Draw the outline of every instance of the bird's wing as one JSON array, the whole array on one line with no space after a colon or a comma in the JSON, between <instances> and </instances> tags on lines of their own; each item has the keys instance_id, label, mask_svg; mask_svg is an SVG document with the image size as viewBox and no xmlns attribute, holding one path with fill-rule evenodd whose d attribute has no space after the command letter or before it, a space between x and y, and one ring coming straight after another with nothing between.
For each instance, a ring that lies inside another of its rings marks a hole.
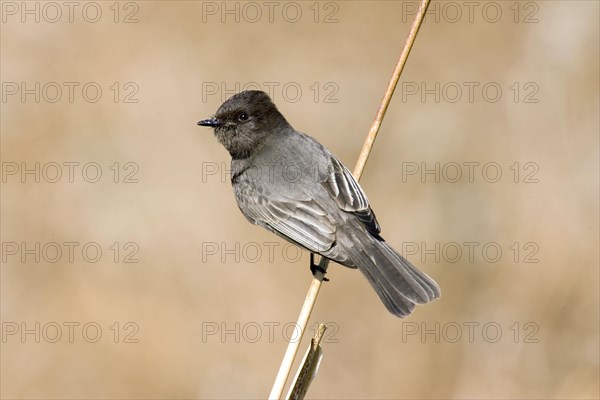
<instances>
[{"instance_id":1,"label":"bird's wing","mask_svg":"<svg viewBox=\"0 0 600 400\"><path fill-rule=\"evenodd\" d=\"M380 232L380 227L364 192L349 170L338 160L332 155L330 161L331 168L327 177L323 185L327 191L341 209L345 211L355 214L356 216L366 228L368 232L377 237Z\"/></svg>"},{"instance_id":2,"label":"bird's wing","mask_svg":"<svg viewBox=\"0 0 600 400\"><path fill-rule=\"evenodd\" d=\"M275 199L260 196L254 196L241 198L240 208L244 214L251 222L264 227L304 247L312 252L320 253L329 250L333 245L335 241L336 228L335 223L320 204L314 198L306 198L302 200L281 198Z\"/></svg>"}]
</instances>

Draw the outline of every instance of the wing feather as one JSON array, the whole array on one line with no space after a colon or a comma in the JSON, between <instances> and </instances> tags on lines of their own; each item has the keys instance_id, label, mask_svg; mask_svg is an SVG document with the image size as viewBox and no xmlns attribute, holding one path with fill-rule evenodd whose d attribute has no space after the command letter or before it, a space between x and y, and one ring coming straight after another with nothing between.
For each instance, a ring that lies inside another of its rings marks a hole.
<instances>
[{"instance_id":1,"label":"wing feather","mask_svg":"<svg viewBox=\"0 0 600 400\"><path fill-rule=\"evenodd\" d=\"M330 160L331 169L326 180L323 184L328 193L334 198L338 206L344 211L354 213L359 220L372 235L378 236L380 232L380 227L365 194L349 170L338 160L332 156Z\"/></svg>"},{"instance_id":2,"label":"wing feather","mask_svg":"<svg viewBox=\"0 0 600 400\"><path fill-rule=\"evenodd\" d=\"M239 207L242 211L253 223L264 226L287 239L297 243L310 251L318 253L329 250L334 245L336 230L335 223L322 207L313 199L298 201L282 199L270 200L256 198L244 199L246 203L245 207ZM255 204L248 203L256 200ZM256 203L260 203L259 207Z\"/></svg>"}]
</instances>

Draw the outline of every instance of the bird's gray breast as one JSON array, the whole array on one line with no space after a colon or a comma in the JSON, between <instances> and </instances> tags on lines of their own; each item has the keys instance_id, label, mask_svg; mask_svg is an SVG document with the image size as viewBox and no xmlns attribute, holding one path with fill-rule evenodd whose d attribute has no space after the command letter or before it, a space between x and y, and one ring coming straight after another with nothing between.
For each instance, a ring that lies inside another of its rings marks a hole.
<instances>
[{"instance_id":1,"label":"bird's gray breast","mask_svg":"<svg viewBox=\"0 0 600 400\"><path fill-rule=\"evenodd\" d=\"M232 160L232 183L238 202L246 196L262 196L275 199L284 198L303 200L328 195L321 184L327 180L330 165L322 147L303 135L296 134L281 137L271 143L267 143L255 156L241 160Z\"/></svg>"}]
</instances>

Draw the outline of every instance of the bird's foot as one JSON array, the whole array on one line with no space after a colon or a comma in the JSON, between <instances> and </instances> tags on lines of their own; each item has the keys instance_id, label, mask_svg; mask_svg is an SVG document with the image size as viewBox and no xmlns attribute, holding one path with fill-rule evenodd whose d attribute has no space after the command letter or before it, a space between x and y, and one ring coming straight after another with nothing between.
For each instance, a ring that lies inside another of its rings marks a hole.
<instances>
[{"instance_id":1,"label":"bird's foot","mask_svg":"<svg viewBox=\"0 0 600 400\"><path fill-rule=\"evenodd\" d=\"M323 276L326 272L326 270L322 268L317 264L314 261L314 253L311 253L310 256L310 269L314 277L315 275L316 277L316 273L319 272L323 273ZM329 279L325 277L323 277L323 281L329 281Z\"/></svg>"}]
</instances>

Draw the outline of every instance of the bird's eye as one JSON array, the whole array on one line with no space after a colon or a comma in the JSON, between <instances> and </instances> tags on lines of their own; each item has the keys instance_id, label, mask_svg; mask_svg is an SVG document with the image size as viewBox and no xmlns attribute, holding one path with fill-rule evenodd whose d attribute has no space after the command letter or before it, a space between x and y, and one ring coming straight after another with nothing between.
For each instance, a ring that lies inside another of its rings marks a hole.
<instances>
[{"instance_id":1,"label":"bird's eye","mask_svg":"<svg viewBox=\"0 0 600 400\"><path fill-rule=\"evenodd\" d=\"M243 112L242 112L238 114L238 120L242 122L244 122L248 120L249 119L249 115L247 113Z\"/></svg>"}]
</instances>

